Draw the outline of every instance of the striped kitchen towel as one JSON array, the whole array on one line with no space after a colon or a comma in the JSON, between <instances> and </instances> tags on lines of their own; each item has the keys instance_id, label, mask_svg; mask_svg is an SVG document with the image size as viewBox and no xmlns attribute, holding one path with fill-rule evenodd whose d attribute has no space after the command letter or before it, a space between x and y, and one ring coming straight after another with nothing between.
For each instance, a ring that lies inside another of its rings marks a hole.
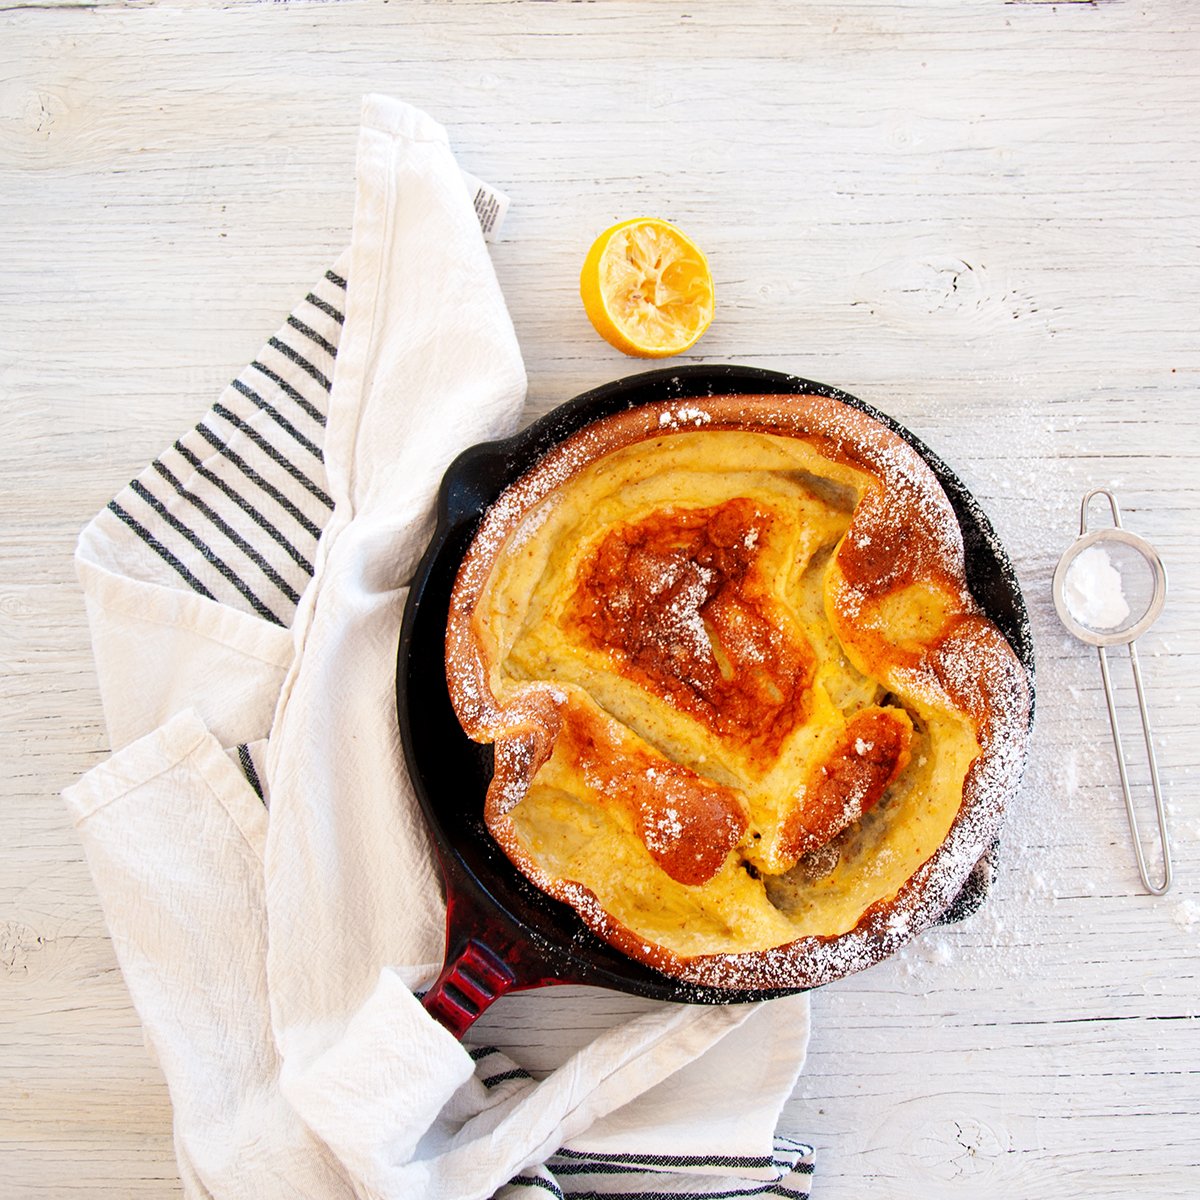
<instances>
[{"instance_id":1,"label":"striped kitchen towel","mask_svg":"<svg viewBox=\"0 0 1200 1200\"><path fill-rule=\"evenodd\" d=\"M90 524L80 543L81 572L99 569L147 589L188 591L214 602L223 611L283 630L290 628L301 597L313 577L318 541L334 507L326 474L323 449L333 368L345 315L346 279L335 267L325 272L249 365L238 375L194 428L187 431L124 488ZM127 696L104 698L111 743L116 750L160 724L182 682L168 674L147 673L145 694L132 710ZM238 760L255 791L265 799L262 744L266 731L260 718L258 742L238 745ZM106 671L104 658L98 663L102 695L121 669Z\"/></svg>"},{"instance_id":2,"label":"striped kitchen towel","mask_svg":"<svg viewBox=\"0 0 1200 1200\"><path fill-rule=\"evenodd\" d=\"M774 1197L786 1200L807 1200L813 1170L812 1147L777 1134L772 1154L754 1158L713 1155L585 1154L564 1150L552 1156L545 1166L517 1175L497 1193L496 1200L528 1200L532 1197L549 1196L559 1200L616 1197L641 1200L731 1200L742 1197ZM729 1176L729 1170L762 1172L764 1180L750 1180L744 1173L735 1181Z\"/></svg>"},{"instance_id":3,"label":"striped kitchen towel","mask_svg":"<svg viewBox=\"0 0 1200 1200\"><path fill-rule=\"evenodd\" d=\"M368 97L359 147L358 194L351 250L323 275L204 417L124 488L82 533L77 554L113 755L66 792L131 994L170 1089L184 1193L229 1200L294 1196L456 1200L530 1194L652 1196L807 1195L813 1152L778 1136L779 1117L805 1058L808 998L726 1007L662 1005L597 1036L548 1077L538 1080L494 1048L462 1046L424 1012L413 993L436 974L445 924L433 863L403 772L389 699L404 586L427 538L437 479L463 445L512 431L521 408L524 373L472 206L439 127L408 106Z\"/></svg>"},{"instance_id":4,"label":"striped kitchen towel","mask_svg":"<svg viewBox=\"0 0 1200 1200\"><path fill-rule=\"evenodd\" d=\"M103 562L132 580L196 593L252 620L288 627L314 570L318 539L333 507L324 466L323 443L328 414L330 381L345 313L344 262L327 271L207 413L112 500L89 527L88 544L104 547ZM545 1163L523 1170L495 1194L502 1200L544 1193L556 1197L631 1196L657 1198L759 1196L806 1197L813 1170L813 1148L777 1134L769 1156L589 1152L561 1148ZM507 1099L536 1083L530 1073L492 1046L470 1048L476 1083L489 1100ZM263 738L235 743L229 753L258 799L268 804ZM117 711L114 746L126 744L159 719L167 703L146 695L147 714Z\"/></svg>"}]
</instances>

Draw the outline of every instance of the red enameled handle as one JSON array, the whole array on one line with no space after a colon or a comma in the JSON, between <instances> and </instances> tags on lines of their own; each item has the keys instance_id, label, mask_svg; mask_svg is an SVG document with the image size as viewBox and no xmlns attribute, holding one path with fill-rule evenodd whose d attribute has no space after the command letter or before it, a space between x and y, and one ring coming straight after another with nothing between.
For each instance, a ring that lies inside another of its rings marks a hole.
<instances>
[{"instance_id":1,"label":"red enameled handle","mask_svg":"<svg viewBox=\"0 0 1200 1200\"><path fill-rule=\"evenodd\" d=\"M422 1002L427 1011L460 1040L469 1027L492 1002L517 985L517 975L491 948L474 938L469 938L456 954L449 954L440 975L425 995Z\"/></svg>"},{"instance_id":2,"label":"red enameled handle","mask_svg":"<svg viewBox=\"0 0 1200 1200\"><path fill-rule=\"evenodd\" d=\"M579 983L588 981L580 973L562 965L556 970L523 930L473 887L460 867L442 862L447 894L446 953L442 971L421 1001L428 1012L459 1039L490 1004L510 991L561 983Z\"/></svg>"}]
</instances>

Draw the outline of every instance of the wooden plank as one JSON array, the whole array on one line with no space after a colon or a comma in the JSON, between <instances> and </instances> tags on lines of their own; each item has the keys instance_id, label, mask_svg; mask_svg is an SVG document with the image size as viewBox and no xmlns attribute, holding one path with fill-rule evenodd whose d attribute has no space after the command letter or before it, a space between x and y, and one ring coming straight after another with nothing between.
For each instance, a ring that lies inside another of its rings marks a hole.
<instances>
[{"instance_id":1,"label":"wooden plank","mask_svg":"<svg viewBox=\"0 0 1200 1200\"><path fill-rule=\"evenodd\" d=\"M330 4L0 4L0 221L7 247L0 283L0 499L5 515L0 582L0 724L6 752L0 836L0 1194L23 1197L176 1195L168 1098L128 1002L78 842L56 793L104 755L106 740L70 553L79 528L126 479L198 417L348 238L358 97L372 89L404 96L446 123L463 166L509 192L514 206L493 256L530 371L529 418L587 387L642 369L595 339L575 298L577 268L590 238L613 219L644 210L676 219L708 250L718 284L718 320L687 361L754 363L838 384L905 421L959 472L990 514L1025 584L1039 653L1039 724L1026 785L1013 807L998 886L986 910L960 927L928 933L894 960L815 995L813 1048L786 1123L818 1144L820 1200L859 1197L1194 1195L1200 1174L1195 1127L1200 1111L1200 805L1196 743L1200 570L1194 545L1200 429L1196 236L1200 162L1200 18L1192 4L911 2L698 4L350 3ZM1118 487L1130 526L1157 543L1168 562L1172 600L1142 649L1175 840L1179 886L1161 901L1139 895L1092 654L1059 629L1048 596L1049 573L1074 532L1079 496L1097 482ZM480 1027L537 1072L549 1070L592 1032L644 1009L644 1002L586 988L506 998Z\"/></svg>"}]
</instances>

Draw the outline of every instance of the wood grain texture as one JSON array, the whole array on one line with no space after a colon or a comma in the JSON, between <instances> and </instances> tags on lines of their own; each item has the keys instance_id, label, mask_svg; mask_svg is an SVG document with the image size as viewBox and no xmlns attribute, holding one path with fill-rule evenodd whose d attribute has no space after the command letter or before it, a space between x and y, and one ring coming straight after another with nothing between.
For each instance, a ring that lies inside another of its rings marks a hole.
<instances>
[{"instance_id":1,"label":"wood grain texture","mask_svg":"<svg viewBox=\"0 0 1200 1200\"><path fill-rule=\"evenodd\" d=\"M1200 631L1195 520L1200 462L1200 11L1191 3L884 2L832 3L320 3L199 5L0 3L0 439L3 534L0 619L5 765L0 823L0 1196L175 1196L168 1094L141 1040L80 849L57 792L105 755L105 736L70 554L77 531L127 478L195 419L348 239L359 96L373 90L420 104L448 127L462 166L511 194L514 206L493 256L527 361L530 417L585 388L640 368L595 339L576 299L577 268L592 237L614 219L645 211L677 220L708 251L718 285L717 321L688 360L769 365L839 385L903 420L954 466L984 505L1017 563L1032 612L1039 657L1039 720L1030 770L1010 822L998 885L984 912L959 927L928 934L893 961L815 994L812 1054L786 1115L789 1130L818 1144L817 1197L1185 1197L1200 1192L1200 794L1196 748ZM1101 482L1118 488L1130 526L1160 547L1172 581L1167 611L1141 645L1177 859L1177 889L1159 901L1139 894L1093 654L1061 632L1049 601L1049 574L1072 535L1083 490ZM584 988L507 998L484 1018L484 1030L535 1070L548 1070L590 1031L641 1009L642 1002Z\"/></svg>"}]
</instances>

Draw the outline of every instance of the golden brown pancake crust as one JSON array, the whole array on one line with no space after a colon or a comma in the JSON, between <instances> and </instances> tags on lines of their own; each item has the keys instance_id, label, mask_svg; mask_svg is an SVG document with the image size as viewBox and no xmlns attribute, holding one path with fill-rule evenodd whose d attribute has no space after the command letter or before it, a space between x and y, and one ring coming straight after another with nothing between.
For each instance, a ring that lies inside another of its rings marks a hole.
<instances>
[{"instance_id":1,"label":"golden brown pancake crust","mask_svg":"<svg viewBox=\"0 0 1200 1200\"><path fill-rule=\"evenodd\" d=\"M822 983L877 961L938 917L994 837L1023 763L1030 701L1025 675L1000 631L981 614L966 587L959 523L935 476L907 443L865 413L824 396L723 396L640 407L594 423L548 453L490 508L459 569L447 626L447 676L452 702L469 737L496 745L495 769L484 807L488 826L514 863L550 894L575 906L590 927L631 956L685 980L732 988L804 987ZM727 778L705 758L681 762L596 706L575 682L510 672L495 630L493 574L538 539L538 526L577 480L604 469L629 447L644 447L648 462L680 436L726 431L796 440L812 467L788 474L847 510L844 534L824 550L823 605L833 650L817 648L763 565L762 546L778 543L778 512L750 495L658 505L609 524L575 555L554 628L599 670L696 728L699 742L731 756L741 774ZM905 781L925 778L950 744L961 763L946 827L898 879L830 935L812 934L808 892L774 931L749 950L704 952L708 903L729 926L711 944L738 946L738 899L767 868L788 883L791 863L834 845L864 878L891 854L906 821L928 838L915 798L911 820L892 797ZM654 867L637 866L637 909L651 924L619 919L550 844L520 824L520 806L535 796L545 815L539 830L559 830L564 842L593 817L623 851L640 845ZM831 654L849 676L878 682L876 702L813 710ZM809 747L801 784L773 810L754 789L803 744ZM695 902L702 918L680 917L680 937L671 933L672 905ZM664 919L655 928L656 870L661 872Z\"/></svg>"}]
</instances>

